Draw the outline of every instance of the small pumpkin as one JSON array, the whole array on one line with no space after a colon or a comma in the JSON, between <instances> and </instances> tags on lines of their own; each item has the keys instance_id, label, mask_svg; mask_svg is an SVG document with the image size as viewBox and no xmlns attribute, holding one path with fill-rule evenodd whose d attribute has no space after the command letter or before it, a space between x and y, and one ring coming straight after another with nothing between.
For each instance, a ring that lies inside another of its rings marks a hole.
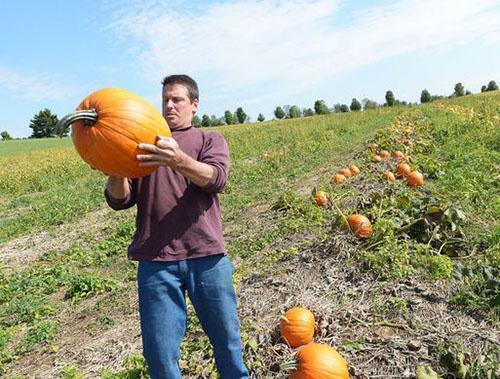
<instances>
[{"instance_id":1,"label":"small pumpkin","mask_svg":"<svg viewBox=\"0 0 500 379\"><path fill-rule=\"evenodd\" d=\"M313 313L304 307L294 307L285 312L280 321L280 331L281 337L289 346L294 347L302 346L311 342L313 338L315 330L315 321Z\"/></svg>"},{"instance_id":2,"label":"small pumpkin","mask_svg":"<svg viewBox=\"0 0 500 379\"><path fill-rule=\"evenodd\" d=\"M367 238L371 236L373 231L372 229L372 225L370 221L367 217L360 214L355 214L348 215L347 220L350 229L355 236L359 238Z\"/></svg>"},{"instance_id":3,"label":"small pumpkin","mask_svg":"<svg viewBox=\"0 0 500 379\"><path fill-rule=\"evenodd\" d=\"M380 155L373 155L371 159L372 161L378 163L376 162L381 162L382 159Z\"/></svg>"},{"instance_id":4,"label":"small pumpkin","mask_svg":"<svg viewBox=\"0 0 500 379\"><path fill-rule=\"evenodd\" d=\"M349 166L349 169L352 175L356 175L360 173L360 171L358 167L355 165L353 164Z\"/></svg>"},{"instance_id":5,"label":"small pumpkin","mask_svg":"<svg viewBox=\"0 0 500 379\"><path fill-rule=\"evenodd\" d=\"M332 184L340 184L346 181L346 177L344 175L336 173L332 178L331 181Z\"/></svg>"},{"instance_id":6,"label":"small pumpkin","mask_svg":"<svg viewBox=\"0 0 500 379\"><path fill-rule=\"evenodd\" d=\"M408 155L404 155L402 159L402 160L406 162L411 163L413 159L412 158L412 157Z\"/></svg>"},{"instance_id":7,"label":"small pumpkin","mask_svg":"<svg viewBox=\"0 0 500 379\"><path fill-rule=\"evenodd\" d=\"M57 126L57 130L62 131L72 124L72 141L81 158L93 168L100 170L104 173L122 177L135 178L146 176L153 172L157 167L139 167L136 155L145 152L137 148L138 143L155 144L158 136L171 136L170 130L163 116L150 104L144 99L128 91L117 88L104 88L91 94L84 99L74 112L67 115L60 120Z\"/></svg>"},{"instance_id":8,"label":"small pumpkin","mask_svg":"<svg viewBox=\"0 0 500 379\"><path fill-rule=\"evenodd\" d=\"M411 172L411 168L410 167L407 163L400 163L397 167L396 171L398 177L403 178L407 177Z\"/></svg>"},{"instance_id":9,"label":"small pumpkin","mask_svg":"<svg viewBox=\"0 0 500 379\"><path fill-rule=\"evenodd\" d=\"M316 343L312 343L300 348L295 357L294 361L280 365L281 370L291 370L289 374L289 379L349 379L349 375L347 363L340 353L328 345Z\"/></svg>"},{"instance_id":10,"label":"small pumpkin","mask_svg":"<svg viewBox=\"0 0 500 379\"><path fill-rule=\"evenodd\" d=\"M323 191L317 191L314 196L314 199L317 205L320 206L326 206L328 203L328 194Z\"/></svg>"},{"instance_id":11,"label":"small pumpkin","mask_svg":"<svg viewBox=\"0 0 500 379\"><path fill-rule=\"evenodd\" d=\"M341 168L337 173L342 175L346 177L347 178L352 176L352 174L350 170L346 168Z\"/></svg>"},{"instance_id":12,"label":"small pumpkin","mask_svg":"<svg viewBox=\"0 0 500 379\"><path fill-rule=\"evenodd\" d=\"M396 160L400 160L403 159L404 155L402 151L396 150L398 151L394 151L392 155Z\"/></svg>"},{"instance_id":13,"label":"small pumpkin","mask_svg":"<svg viewBox=\"0 0 500 379\"><path fill-rule=\"evenodd\" d=\"M410 140L406 138L405 137L402 141L402 142L404 145L409 147L413 145L413 142Z\"/></svg>"},{"instance_id":14,"label":"small pumpkin","mask_svg":"<svg viewBox=\"0 0 500 379\"><path fill-rule=\"evenodd\" d=\"M412 187L421 186L424 184L424 178L423 174L417 171L414 171L410 173L407 178L407 182L408 186Z\"/></svg>"},{"instance_id":15,"label":"small pumpkin","mask_svg":"<svg viewBox=\"0 0 500 379\"><path fill-rule=\"evenodd\" d=\"M395 182L396 180L396 179L393 173L389 171L385 171L383 174L383 177L389 182Z\"/></svg>"},{"instance_id":16,"label":"small pumpkin","mask_svg":"<svg viewBox=\"0 0 500 379\"><path fill-rule=\"evenodd\" d=\"M381 150L378 155L382 158L384 159L389 157L390 155L390 153L389 152L385 150Z\"/></svg>"},{"instance_id":17,"label":"small pumpkin","mask_svg":"<svg viewBox=\"0 0 500 379\"><path fill-rule=\"evenodd\" d=\"M378 148L378 144L375 143L371 143L367 146L372 150L374 150Z\"/></svg>"}]
</instances>

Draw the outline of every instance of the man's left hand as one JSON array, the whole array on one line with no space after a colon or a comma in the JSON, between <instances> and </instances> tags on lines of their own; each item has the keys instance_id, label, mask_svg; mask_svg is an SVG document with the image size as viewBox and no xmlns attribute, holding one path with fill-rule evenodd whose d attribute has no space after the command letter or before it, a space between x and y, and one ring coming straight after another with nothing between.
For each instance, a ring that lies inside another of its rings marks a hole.
<instances>
[{"instance_id":1,"label":"man's left hand","mask_svg":"<svg viewBox=\"0 0 500 379\"><path fill-rule=\"evenodd\" d=\"M181 162L185 155L185 154L179 147L177 143L173 138L169 137L158 136L156 144L139 143L138 148L148 152L147 154L137 154L137 160L139 161L138 166L142 167L159 166L168 166L174 168Z\"/></svg>"}]
</instances>

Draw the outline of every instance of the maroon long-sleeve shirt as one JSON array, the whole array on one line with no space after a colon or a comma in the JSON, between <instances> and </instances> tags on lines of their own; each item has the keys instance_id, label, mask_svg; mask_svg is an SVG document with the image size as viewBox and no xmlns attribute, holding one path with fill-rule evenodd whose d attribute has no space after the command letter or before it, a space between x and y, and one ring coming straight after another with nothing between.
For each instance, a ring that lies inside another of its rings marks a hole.
<instances>
[{"instance_id":1,"label":"maroon long-sleeve shirt","mask_svg":"<svg viewBox=\"0 0 500 379\"><path fill-rule=\"evenodd\" d=\"M214 169L214 174L207 186L201 188L179 173L169 167L161 166L148 176L137 179L129 179L131 192L126 199L115 199L105 190L105 198L110 207L116 210L126 209L137 205L136 230L134 238L128 249L128 258L134 260L173 261L226 253L222 235L222 224L220 206L218 193L222 191L226 184L230 162L227 144L220 133L202 131L191 126L185 129L172 131L172 136L184 152L196 160L211 165Z\"/></svg>"}]
</instances>

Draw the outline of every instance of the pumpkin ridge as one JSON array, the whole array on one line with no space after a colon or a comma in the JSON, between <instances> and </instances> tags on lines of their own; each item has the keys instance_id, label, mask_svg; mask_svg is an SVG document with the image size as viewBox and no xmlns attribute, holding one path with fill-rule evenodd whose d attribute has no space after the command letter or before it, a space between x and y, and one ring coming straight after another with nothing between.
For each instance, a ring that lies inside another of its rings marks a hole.
<instances>
[{"instance_id":1,"label":"pumpkin ridge","mask_svg":"<svg viewBox=\"0 0 500 379\"><path fill-rule=\"evenodd\" d=\"M154 144L154 141L141 141L142 138L138 138L138 134L143 134L151 130L143 126L145 124L142 122L140 123L136 122L134 124L134 128L120 128L120 130L126 130L129 132L136 129L139 129L144 132L134 134L136 140L147 143L151 143ZM106 120L110 119L119 120L124 120L130 123L130 120L126 118L114 115L113 116L109 115L110 116L103 116ZM163 131L157 128L157 134L161 133L167 137L171 136L171 131L167 128ZM150 119L150 125L158 124L155 119ZM161 120L162 119L166 123L162 116ZM114 129L118 129L114 127Z\"/></svg>"}]
</instances>

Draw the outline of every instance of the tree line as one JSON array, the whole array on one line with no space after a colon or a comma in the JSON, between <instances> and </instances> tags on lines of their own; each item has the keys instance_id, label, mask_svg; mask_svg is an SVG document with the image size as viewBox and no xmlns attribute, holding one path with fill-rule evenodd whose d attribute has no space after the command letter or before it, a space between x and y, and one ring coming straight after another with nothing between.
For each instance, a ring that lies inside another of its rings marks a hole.
<instances>
[{"instance_id":1,"label":"tree line","mask_svg":"<svg viewBox=\"0 0 500 379\"><path fill-rule=\"evenodd\" d=\"M343 113L374 109L380 107L390 107L400 105L410 105L412 104L397 99L392 91L388 90L385 94L386 103L380 104L367 98L360 100L353 98L350 105L337 103L330 107L326 104L324 100L316 100L312 108L301 108L296 105L291 105L277 106L273 111L276 120L289 119L334 113ZM43 138L59 136L67 136L69 133L69 127L62 131L56 131L56 125L59 120L58 116L52 113L50 109L46 108L34 115L30 122L29 126L32 130L31 138ZM229 110L225 111L223 116L219 117L212 115L203 114L201 118L197 115L194 116L193 123L195 127L205 127L240 124L251 122L251 120L242 107L238 107L234 113ZM440 95L433 95L426 89L421 91L420 103L428 103L437 99L442 99L447 97ZM453 94L446 98L464 96L473 93L465 88L463 84L460 82L455 84ZM498 90L498 84L492 79L488 84L481 87L481 92L485 92ZM8 140L13 139L7 131L2 131L0 134L1 140ZM260 112L256 120L260 122L266 121L264 115Z\"/></svg>"}]
</instances>

